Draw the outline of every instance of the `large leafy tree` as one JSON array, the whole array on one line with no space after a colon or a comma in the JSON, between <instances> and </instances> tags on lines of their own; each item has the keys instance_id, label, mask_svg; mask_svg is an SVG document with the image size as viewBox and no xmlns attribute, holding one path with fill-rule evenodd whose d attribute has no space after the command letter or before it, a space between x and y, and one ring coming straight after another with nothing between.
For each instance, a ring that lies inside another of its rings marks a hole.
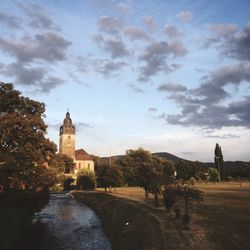
<instances>
[{"instance_id":1,"label":"large leafy tree","mask_svg":"<svg viewBox=\"0 0 250 250\"><path fill-rule=\"evenodd\" d=\"M219 181L224 180L225 180L225 179L224 162L221 147L217 142L215 147L214 154L215 165L218 171L219 175Z\"/></svg>"},{"instance_id":2,"label":"large leafy tree","mask_svg":"<svg viewBox=\"0 0 250 250\"><path fill-rule=\"evenodd\" d=\"M103 161L97 165L95 170L97 179L97 182L100 187L104 187L106 192L107 187L108 188L114 187L118 187L122 185L123 183L123 176L122 172L119 167L119 166L114 163L111 163L111 164L105 161Z\"/></svg>"},{"instance_id":3,"label":"large leafy tree","mask_svg":"<svg viewBox=\"0 0 250 250\"><path fill-rule=\"evenodd\" d=\"M48 167L48 163L53 157L56 151L56 145L46 138L45 139L46 126L43 120L45 109L45 105L41 103L22 96L20 92L14 89L12 84L0 83L0 180L3 191L21 189L38 191L36 190L42 190L51 185L53 181L53 176Z\"/></svg>"},{"instance_id":4,"label":"large leafy tree","mask_svg":"<svg viewBox=\"0 0 250 250\"><path fill-rule=\"evenodd\" d=\"M148 151L141 148L136 149L138 150L128 150L126 155L127 161L134 170L136 174L136 184L143 188L145 192L145 200L147 204L149 192L153 194L155 198L155 205L158 205L158 197L161 192L161 186L169 182L174 175L174 167L172 162L165 159L154 156Z\"/></svg>"}]
</instances>

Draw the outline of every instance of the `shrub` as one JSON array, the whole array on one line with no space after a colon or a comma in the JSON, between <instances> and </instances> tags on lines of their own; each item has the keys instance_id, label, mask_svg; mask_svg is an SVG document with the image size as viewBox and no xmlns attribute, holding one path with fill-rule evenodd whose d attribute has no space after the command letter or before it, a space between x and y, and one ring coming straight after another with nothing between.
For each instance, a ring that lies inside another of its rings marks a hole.
<instances>
[{"instance_id":1,"label":"shrub","mask_svg":"<svg viewBox=\"0 0 250 250\"><path fill-rule=\"evenodd\" d=\"M93 172L88 172L85 170L81 170L78 172L77 179L77 185L76 183L77 189L82 190L91 190L96 188L96 184L95 175Z\"/></svg>"}]
</instances>

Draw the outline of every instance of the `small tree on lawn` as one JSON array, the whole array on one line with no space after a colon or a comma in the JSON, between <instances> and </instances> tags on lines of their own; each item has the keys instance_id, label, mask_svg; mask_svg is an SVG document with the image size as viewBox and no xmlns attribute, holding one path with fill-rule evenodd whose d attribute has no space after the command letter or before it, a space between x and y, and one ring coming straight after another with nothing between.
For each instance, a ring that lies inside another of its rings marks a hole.
<instances>
[{"instance_id":1,"label":"small tree on lawn","mask_svg":"<svg viewBox=\"0 0 250 250\"><path fill-rule=\"evenodd\" d=\"M191 203L196 202L202 201L204 200L203 196L203 192L195 188L187 186L182 186L177 184L177 185L166 186L163 194L164 202L165 207L169 210L170 209L176 205L177 205L175 208L176 218L179 218L181 213L180 211L180 207L178 203L183 202L184 202L184 206L185 212L183 218L183 223L188 224L190 220L189 207Z\"/></svg>"},{"instance_id":2,"label":"small tree on lawn","mask_svg":"<svg viewBox=\"0 0 250 250\"><path fill-rule=\"evenodd\" d=\"M183 218L183 222L186 224L188 224L190 220L189 207L190 204L194 202L199 202L204 200L203 195L204 193L198 189L187 186L183 186L181 191L181 195L184 201L185 207L185 213Z\"/></svg>"}]
</instances>

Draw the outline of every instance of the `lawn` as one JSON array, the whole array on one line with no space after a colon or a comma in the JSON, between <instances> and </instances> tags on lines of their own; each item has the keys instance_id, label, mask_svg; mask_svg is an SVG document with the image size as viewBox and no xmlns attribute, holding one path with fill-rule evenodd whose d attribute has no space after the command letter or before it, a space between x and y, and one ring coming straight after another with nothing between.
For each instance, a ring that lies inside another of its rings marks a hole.
<instances>
[{"instance_id":1,"label":"lawn","mask_svg":"<svg viewBox=\"0 0 250 250\"><path fill-rule=\"evenodd\" d=\"M170 249L242 249L249 249L250 241L250 182L238 183L233 183L222 183L218 184L210 183L202 183L196 184L196 187L205 192L204 193L205 201L199 204L192 205L192 221L188 227L183 226L181 222L175 219L174 218L174 212L167 212L162 205L158 208L153 208L153 197L151 196L151 200L148 209L161 220L165 236L165 245L169 245ZM144 203L144 192L141 188L135 187L123 187L112 191L112 195L133 200L137 202Z\"/></svg>"}]
</instances>

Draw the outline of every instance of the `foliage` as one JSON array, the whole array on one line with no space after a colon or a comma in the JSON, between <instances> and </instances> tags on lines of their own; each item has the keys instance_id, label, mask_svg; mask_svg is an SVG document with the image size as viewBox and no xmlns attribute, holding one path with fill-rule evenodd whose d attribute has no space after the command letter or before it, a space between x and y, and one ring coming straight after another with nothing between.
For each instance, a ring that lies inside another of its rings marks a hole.
<instances>
[{"instance_id":1,"label":"foliage","mask_svg":"<svg viewBox=\"0 0 250 250\"><path fill-rule=\"evenodd\" d=\"M243 172L245 177L249 179L250 181L250 164L249 163L245 163L244 167L243 165L242 168Z\"/></svg>"},{"instance_id":2,"label":"foliage","mask_svg":"<svg viewBox=\"0 0 250 250\"><path fill-rule=\"evenodd\" d=\"M197 179L205 179L205 167L203 163L196 161L194 162L181 160L175 163L175 165L177 173L177 178L185 180L189 180L192 176L193 177Z\"/></svg>"},{"instance_id":3,"label":"foliage","mask_svg":"<svg viewBox=\"0 0 250 250\"><path fill-rule=\"evenodd\" d=\"M64 191L72 190L76 187L73 185L72 184L74 183L75 179L71 177L69 177L65 179L63 183L63 187Z\"/></svg>"},{"instance_id":4,"label":"foliage","mask_svg":"<svg viewBox=\"0 0 250 250\"><path fill-rule=\"evenodd\" d=\"M93 172L87 172L86 170L82 169L78 171L77 176L77 189L82 190L89 190L94 189L96 188L96 184L95 175Z\"/></svg>"},{"instance_id":5,"label":"foliage","mask_svg":"<svg viewBox=\"0 0 250 250\"><path fill-rule=\"evenodd\" d=\"M58 153L60 154L56 154L51 160L50 163L50 167L54 169L55 169L56 173L59 174L66 173L64 174L69 174L73 172L74 166L74 162L72 158L67 155Z\"/></svg>"},{"instance_id":6,"label":"foliage","mask_svg":"<svg viewBox=\"0 0 250 250\"><path fill-rule=\"evenodd\" d=\"M209 176L209 180L213 181L214 182L218 181L219 180L219 176L218 171L216 168L209 168L208 171Z\"/></svg>"},{"instance_id":7,"label":"foliage","mask_svg":"<svg viewBox=\"0 0 250 250\"><path fill-rule=\"evenodd\" d=\"M189 223L190 219L189 209L188 209L190 204L194 202L199 202L204 200L203 197L203 192L195 188L185 185L181 185L177 184L175 185L171 185L165 186L165 189L163 193L163 199L166 209L170 209L175 205L176 218L180 215L180 207L178 203L182 202L184 205L185 209L185 213L183 217L183 221L185 224Z\"/></svg>"},{"instance_id":8,"label":"foliage","mask_svg":"<svg viewBox=\"0 0 250 250\"><path fill-rule=\"evenodd\" d=\"M145 198L146 204L148 201L148 194L151 193L155 196L155 205L158 206L158 198L161 193L161 185L168 183L173 181L174 175L175 170L172 161L167 160L153 155L148 151L147 151L142 148L138 148L137 150L128 150L126 154L126 164L130 164L135 173L136 180L136 184L143 188L145 192ZM126 167L129 168L129 166Z\"/></svg>"},{"instance_id":9,"label":"foliage","mask_svg":"<svg viewBox=\"0 0 250 250\"><path fill-rule=\"evenodd\" d=\"M219 179L219 181L224 180L225 180L225 176L224 163L223 156L221 148L217 142L215 147L214 154L215 165L218 171Z\"/></svg>"},{"instance_id":10,"label":"foliage","mask_svg":"<svg viewBox=\"0 0 250 250\"><path fill-rule=\"evenodd\" d=\"M122 185L123 183L123 177L122 172L119 167L119 166L114 163L109 164L104 162L96 166L96 174L97 178L98 186L105 188L105 190L109 187L118 187Z\"/></svg>"},{"instance_id":11,"label":"foliage","mask_svg":"<svg viewBox=\"0 0 250 250\"><path fill-rule=\"evenodd\" d=\"M27 189L31 190L44 189L52 184L55 179L53 175L53 171L50 171L47 164L54 155L56 151L56 145L45 138L46 126L43 120L45 109L45 105L25 97L21 96L19 92L14 89L12 84L8 84L0 83L0 168L0 184L3 188L4 191L12 191L18 189Z\"/></svg>"}]
</instances>

